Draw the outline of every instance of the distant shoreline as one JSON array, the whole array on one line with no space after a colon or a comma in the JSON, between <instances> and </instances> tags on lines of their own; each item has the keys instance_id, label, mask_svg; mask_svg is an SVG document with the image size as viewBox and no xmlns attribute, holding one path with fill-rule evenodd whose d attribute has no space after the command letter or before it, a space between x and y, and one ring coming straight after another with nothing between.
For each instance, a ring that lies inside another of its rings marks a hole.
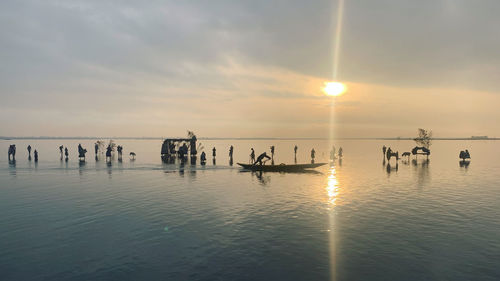
<instances>
[{"instance_id":1,"label":"distant shoreline","mask_svg":"<svg viewBox=\"0 0 500 281\"><path fill-rule=\"evenodd\" d=\"M50 137L46 136L36 137L6 137L0 136L0 140L95 140L104 139L127 140L162 140L166 138L172 138L170 137ZM280 137L275 138L269 137L271 138L260 137L262 138L249 138L219 137L200 137L199 140L328 140L328 138L278 138ZM415 138L397 137L366 137L362 138L350 137L345 138L334 138L334 140L412 140ZM432 138L432 140L438 140L436 141L445 140L461 140L484 141L495 141L500 140L500 138L480 138L482 139L467 137L469 138L451 137L444 138Z\"/></svg>"}]
</instances>

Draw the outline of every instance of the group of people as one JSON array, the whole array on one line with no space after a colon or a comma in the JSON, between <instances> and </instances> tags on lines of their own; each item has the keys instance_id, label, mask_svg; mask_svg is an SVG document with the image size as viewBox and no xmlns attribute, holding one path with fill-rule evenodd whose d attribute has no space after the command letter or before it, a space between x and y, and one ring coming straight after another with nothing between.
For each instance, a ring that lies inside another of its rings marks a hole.
<instances>
[{"instance_id":1,"label":"group of people","mask_svg":"<svg viewBox=\"0 0 500 281\"><path fill-rule=\"evenodd\" d=\"M250 159L250 163L254 165L260 165L264 164L267 160L271 160L273 164L274 162L275 145L270 147L271 156L270 158L265 151L256 158L255 159L255 155L256 157L254 148L251 148ZM310 155L311 157L311 163L315 163L316 152L314 148L313 148ZM294 158L296 164L297 162L297 155L298 147L296 144L294 147ZM336 158L335 153L335 147L333 146L331 153L331 159L333 160ZM337 154L339 158L342 158L343 154L343 150L341 146Z\"/></svg>"},{"instance_id":2,"label":"group of people","mask_svg":"<svg viewBox=\"0 0 500 281\"><path fill-rule=\"evenodd\" d=\"M11 161L15 161L16 150L16 146L17 145L13 144L9 146L8 155L8 160ZM27 146L28 154L28 159L30 162L32 158L31 155L32 148L31 145L29 145ZM33 155L34 153L34 161L37 162L38 162L38 152L35 148Z\"/></svg>"}]
</instances>

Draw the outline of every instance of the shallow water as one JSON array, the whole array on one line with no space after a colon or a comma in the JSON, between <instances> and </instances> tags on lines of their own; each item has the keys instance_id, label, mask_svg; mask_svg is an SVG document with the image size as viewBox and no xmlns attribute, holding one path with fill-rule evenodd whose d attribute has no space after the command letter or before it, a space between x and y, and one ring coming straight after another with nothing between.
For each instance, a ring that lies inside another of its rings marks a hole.
<instances>
[{"instance_id":1,"label":"shallow water","mask_svg":"<svg viewBox=\"0 0 500 281\"><path fill-rule=\"evenodd\" d=\"M411 141L341 141L334 143L344 149L344 160L317 169L317 173L251 173L229 165L228 146L235 145L234 162L248 162L249 147L254 147L257 153L276 145L275 163L293 163L293 145L298 144L298 162L308 162L311 148L317 151L317 162L328 161L327 141L243 140L201 140L209 159L207 166L160 163L161 140L118 140L124 147L123 162L113 159L111 165L93 159L93 142L72 140L0 141L0 149L6 153L0 160L0 280L500 280L500 186L499 141L434 141L429 162L422 157L416 162L399 161L399 166L383 164L381 148L384 143L401 152L410 150L414 145ZM472 160L468 167L460 167L458 159L459 150L470 149ZM75 156L79 141L89 150L86 164L80 164ZM10 143L17 143L16 164L7 162L6 152ZM41 154L39 163L28 161L26 147L28 143ZM70 148L69 162L59 160L59 144ZM217 147L216 165L212 164L211 149ZM136 151L137 159L132 162L127 154Z\"/></svg>"}]
</instances>

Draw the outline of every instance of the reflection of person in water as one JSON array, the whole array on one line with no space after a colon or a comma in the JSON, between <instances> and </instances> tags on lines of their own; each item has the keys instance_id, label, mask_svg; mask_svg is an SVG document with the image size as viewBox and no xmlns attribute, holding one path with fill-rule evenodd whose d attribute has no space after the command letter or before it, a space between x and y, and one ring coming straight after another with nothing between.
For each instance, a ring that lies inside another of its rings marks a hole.
<instances>
[{"instance_id":1,"label":"reflection of person in water","mask_svg":"<svg viewBox=\"0 0 500 281\"><path fill-rule=\"evenodd\" d=\"M258 156L256 160L253 164L254 165L258 165L256 164L263 165L263 161L265 158L269 160L270 159L272 159L265 153L267 152L264 152Z\"/></svg>"}]
</instances>

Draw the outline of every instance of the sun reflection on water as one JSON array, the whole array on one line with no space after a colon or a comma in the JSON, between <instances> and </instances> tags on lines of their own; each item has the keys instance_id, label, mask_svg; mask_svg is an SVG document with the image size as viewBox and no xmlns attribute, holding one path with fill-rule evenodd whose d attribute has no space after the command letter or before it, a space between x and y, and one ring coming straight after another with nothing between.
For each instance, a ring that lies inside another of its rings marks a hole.
<instances>
[{"instance_id":1,"label":"sun reflection on water","mask_svg":"<svg viewBox=\"0 0 500 281\"><path fill-rule=\"evenodd\" d=\"M340 188L339 183L337 178L335 166L331 165L328 176L328 180L326 188L328 198L329 220L329 246L330 268L330 280L337 281L337 250L338 238L336 234L336 214L333 209L338 205L338 203Z\"/></svg>"},{"instance_id":2,"label":"sun reflection on water","mask_svg":"<svg viewBox=\"0 0 500 281\"><path fill-rule=\"evenodd\" d=\"M336 170L334 166L332 166L329 172L327 190L328 195L328 199L332 206L335 206L337 202L339 190L339 185L338 181L336 177Z\"/></svg>"}]
</instances>

